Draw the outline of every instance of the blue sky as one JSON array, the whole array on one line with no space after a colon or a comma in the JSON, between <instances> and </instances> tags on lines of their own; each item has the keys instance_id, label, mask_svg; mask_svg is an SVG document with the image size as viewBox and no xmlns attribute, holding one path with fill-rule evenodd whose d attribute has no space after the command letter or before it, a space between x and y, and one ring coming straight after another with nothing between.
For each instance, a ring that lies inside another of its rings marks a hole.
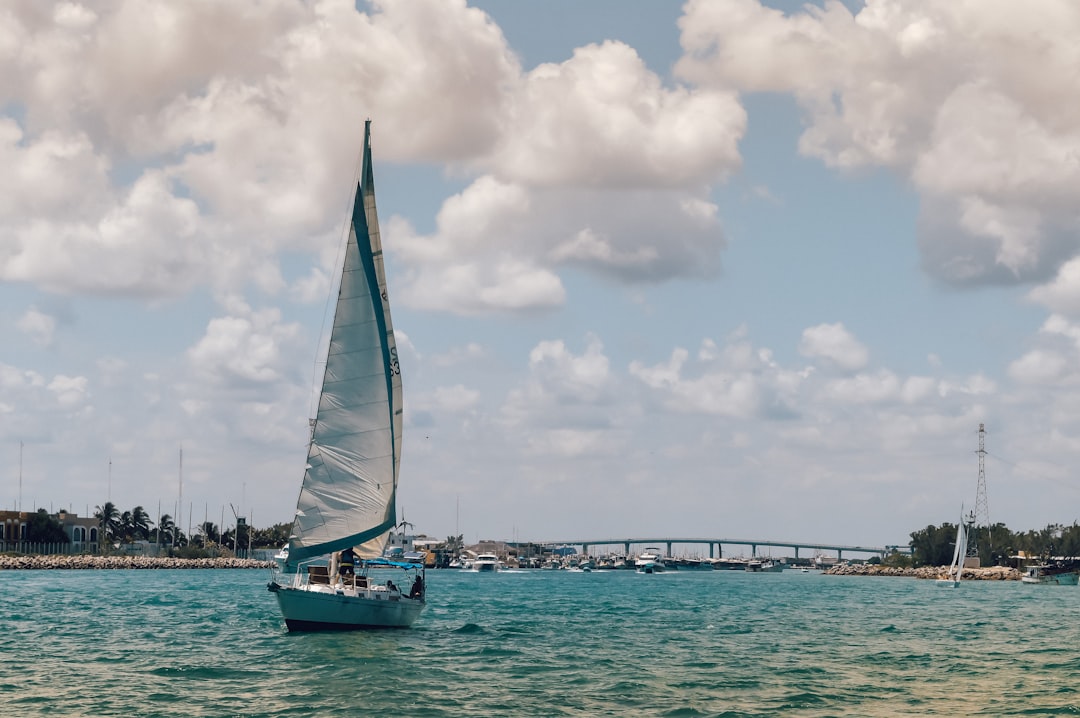
<instances>
[{"instance_id":1,"label":"blue sky","mask_svg":"<svg viewBox=\"0 0 1080 718\"><path fill-rule=\"evenodd\" d=\"M977 427L986 423L989 518L1018 530L1077 520L1075 466L1080 449L1080 266L1075 195L1080 144L1073 42L1080 12L1068 2L989 2L761 3L755 0L666 3L267 2L251 8L157 2L39 3L24 0L0 21L0 257L0 505L26 509L67 507L81 514L106 500L174 514L179 491L178 451L184 446L184 514L215 519L230 502L260 525L290 519L301 479L323 313L366 118L372 118L376 186L404 378L407 426L398 506L420 532L468 539L686 535L868 544L904 543L910 531L951 520L975 502Z\"/></svg>"}]
</instances>

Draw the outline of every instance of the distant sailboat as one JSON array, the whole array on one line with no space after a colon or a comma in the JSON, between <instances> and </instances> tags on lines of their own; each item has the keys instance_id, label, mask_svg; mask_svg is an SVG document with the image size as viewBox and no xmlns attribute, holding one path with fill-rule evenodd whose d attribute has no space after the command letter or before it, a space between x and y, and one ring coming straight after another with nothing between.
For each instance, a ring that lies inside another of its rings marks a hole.
<instances>
[{"instance_id":1,"label":"distant sailboat","mask_svg":"<svg viewBox=\"0 0 1080 718\"><path fill-rule=\"evenodd\" d=\"M306 468L289 543L279 557L284 575L270 582L289 630L334 630L376 627L408 627L418 618L425 604L424 567L381 558L388 538L396 523L396 498L402 434L402 386L395 339L392 326L375 201L369 121L365 125L362 177L355 196L348 240L318 408L313 424ZM371 566L398 567L406 572L404 593L389 580L378 586L368 572ZM336 574L336 552L352 548L360 561L356 575L341 580Z\"/></svg>"},{"instance_id":2,"label":"distant sailboat","mask_svg":"<svg viewBox=\"0 0 1080 718\"><path fill-rule=\"evenodd\" d=\"M952 562L946 571L946 576L937 580L937 584L947 587L958 587L962 577L965 560L968 552L968 544L975 520L974 515L970 514L965 517L962 509L961 519L957 527L957 533Z\"/></svg>"}]
</instances>

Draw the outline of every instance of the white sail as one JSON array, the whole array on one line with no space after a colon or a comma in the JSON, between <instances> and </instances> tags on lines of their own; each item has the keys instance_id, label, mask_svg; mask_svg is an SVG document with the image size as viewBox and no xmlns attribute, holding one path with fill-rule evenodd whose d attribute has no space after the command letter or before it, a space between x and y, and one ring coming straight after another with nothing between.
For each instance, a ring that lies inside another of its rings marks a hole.
<instances>
[{"instance_id":1,"label":"white sail","mask_svg":"<svg viewBox=\"0 0 1080 718\"><path fill-rule=\"evenodd\" d=\"M963 570L968 551L968 546L974 523L974 516L965 517L962 508L961 513L961 519L958 525L953 557L945 577L938 580L939 584L957 586L962 578Z\"/></svg>"},{"instance_id":2,"label":"white sail","mask_svg":"<svg viewBox=\"0 0 1080 718\"><path fill-rule=\"evenodd\" d=\"M962 578L963 564L966 557L967 549L966 530L962 519L958 526L953 558L948 573L949 578L958 581Z\"/></svg>"},{"instance_id":3,"label":"white sail","mask_svg":"<svg viewBox=\"0 0 1080 718\"><path fill-rule=\"evenodd\" d=\"M362 559L380 556L396 517L395 499L401 448L402 422L402 394L400 370L391 319L375 200L368 121L365 128L362 176L355 201L318 409L313 428L306 468L289 545L288 561L291 566L311 557L354 546Z\"/></svg>"}]
</instances>

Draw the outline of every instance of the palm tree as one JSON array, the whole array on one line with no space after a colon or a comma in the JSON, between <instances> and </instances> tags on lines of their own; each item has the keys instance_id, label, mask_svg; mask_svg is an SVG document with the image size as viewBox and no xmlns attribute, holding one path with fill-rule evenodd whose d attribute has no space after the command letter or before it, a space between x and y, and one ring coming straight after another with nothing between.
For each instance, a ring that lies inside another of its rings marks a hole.
<instances>
[{"instance_id":1,"label":"palm tree","mask_svg":"<svg viewBox=\"0 0 1080 718\"><path fill-rule=\"evenodd\" d=\"M153 523L149 516L142 506L135 506L131 512L131 525L133 538L138 539L149 539L150 533L150 525Z\"/></svg>"},{"instance_id":2,"label":"palm tree","mask_svg":"<svg viewBox=\"0 0 1080 718\"><path fill-rule=\"evenodd\" d=\"M131 543L133 536L133 528L132 515L131 511L123 511L119 519L119 532L122 543Z\"/></svg>"},{"instance_id":3,"label":"palm tree","mask_svg":"<svg viewBox=\"0 0 1080 718\"><path fill-rule=\"evenodd\" d=\"M170 515L164 513L160 518L156 533L157 544L167 543L171 545L174 544L174 535L176 527Z\"/></svg>"},{"instance_id":4,"label":"palm tree","mask_svg":"<svg viewBox=\"0 0 1080 718\"><path fill-rule=\"evenodd\" d=\"M102 535L101 544L103 547L111 544L113 539L119 531L119 519L120 515L118 510L112 502L107 501L103 505L95 507L95 511L94 518L98 519Z\"/></svg>"},{"instance_id":5,"label":"palm tree","mask_svg":"<svg viewBox=\"0 0 1080 718\"><path fill-rule=\"evenodd\" d=\"M204 543L211 543L219 541L218 527L213 523L209 521L206 521L199 526L199 531L204 540Z\"/></svg>"}]
</instances>

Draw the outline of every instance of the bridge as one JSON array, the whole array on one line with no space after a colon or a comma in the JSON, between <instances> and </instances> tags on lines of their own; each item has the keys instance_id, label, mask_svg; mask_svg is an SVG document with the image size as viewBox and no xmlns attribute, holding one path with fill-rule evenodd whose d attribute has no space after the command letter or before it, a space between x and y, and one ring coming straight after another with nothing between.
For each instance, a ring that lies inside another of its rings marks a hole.
<instances>
[{"instance_id":1,"label":"bridge","mask_svg":"<svg viewBox=\"0 0 1080 718\"><path fill-rule=\"evenodd\" d=\"M860 554L874 554L883 558L892 552L911 553L910 546L889 545L882 547L784 541L719 538L615 538L611 539L583 539L535 542L543 546L581 546L583 553L588 554L590 547L622 545L625 556L630 554L630 545L666 546L666 555L672 556L672 546L676 544L708 545L710 559L723 557L722 545L749 546L751 551L751 556L757 556L758 547L794 548L794 559L799 559L799 549L828 552L835 552L838 561L842 559L844 552Z\"/></svg>"}]
</instances>

